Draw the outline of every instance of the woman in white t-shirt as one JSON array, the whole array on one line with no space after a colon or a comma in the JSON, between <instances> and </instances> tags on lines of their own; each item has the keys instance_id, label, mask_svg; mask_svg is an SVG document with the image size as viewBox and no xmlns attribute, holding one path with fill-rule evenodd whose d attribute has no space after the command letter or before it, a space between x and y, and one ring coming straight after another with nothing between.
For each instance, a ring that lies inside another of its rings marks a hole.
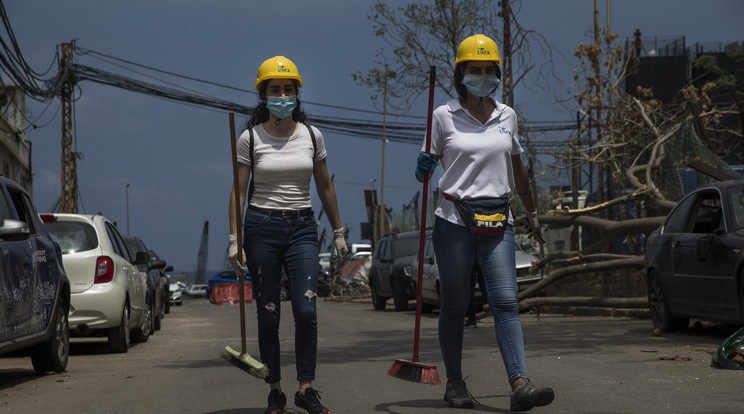
<instances>
[{"instance_id":1,"label":"woman in white t-shirt","mask_svg":"<svg viewBox=\"0 0 744 414\"><path fill-rule=\"evenodd\" d=\"M281 274L283 269L290 283L291 299L295 322L295 351L297 378L300 388L295 395L295 405L313 414L330 412L320 402L320 395L311 386L315 376L317 349L317 291L319 260L317 223L312 209L310 195L310 179L314 178L319 197L333 230L337 252L342 257L346 255L347 249L338 210L336 194L326 166L326 149L320 131L304 123L306 118L296 97L303 80L293 62L281 55L263 61L258 70L255 85L260 101L238 142L238 180L240 212L245 204L247 191L248 204L243 223L243 244L248 270L251 275L257 309L260 358L270 371L265 381L270 385L267 413L285 413L287 399L281 388L280 343L279 339ZM235 191L230 196L229 212L231 236L228 257L239 275L244 268L237 255L237 215L235 209Z\"/></svg>"},{"instance_id":2,"label":"woman in white t-shirt","mask_svg":"<svg viewBox=\"0 0 744 414\"><path fill-rule=\"evenodd\" d=\"M539 234L536 210L527 173L520 156L523 151L517 138L517 119L514 110L490 97L499 85L501 59L495 42L486 36L479 34L465 39L458 48L454 74L454 84L459 97L434 110L431 129L431 152L427 155L422 148L417 161L416 176L419 181L427 180L438 163L442 165L444 173L439 182L439 189L446 195L438 201L433 232L433 243L438 260L441 296L441 309L439 319L439 339L448 379L444 398L450 406L458 408L473 408L474 401L463 380L461 369L464 323L470 300L471 271L475 257L482 270L487 290L487 298L494 317L496 336L512 391L510 397L511 411L524 411L551 403L555 395L551 388L536 388L527 378L523 340L518 306L512 214L508 206L508 198L514 191L519 195L531 224L531 237ZM481 216L474 217L472 209L480 206Z\"/></svg>"}]
</instances>

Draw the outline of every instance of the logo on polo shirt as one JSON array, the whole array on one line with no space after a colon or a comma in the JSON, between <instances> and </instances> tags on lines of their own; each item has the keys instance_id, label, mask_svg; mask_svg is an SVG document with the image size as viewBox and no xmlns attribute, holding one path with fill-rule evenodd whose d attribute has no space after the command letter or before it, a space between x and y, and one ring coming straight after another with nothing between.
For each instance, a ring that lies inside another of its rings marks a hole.
<instances>
[{"instance_id":1,"label":"logo on polo shirt","mask_svg":"<svg viewBox=\"0 0 744 414\"><path fill-rule=\"evenodd\" d=\"M510 135L508 136L512 137L512 131L509 130L503 127L498 127L498 132L500 133Z\"/></svg>"}]
</instances>

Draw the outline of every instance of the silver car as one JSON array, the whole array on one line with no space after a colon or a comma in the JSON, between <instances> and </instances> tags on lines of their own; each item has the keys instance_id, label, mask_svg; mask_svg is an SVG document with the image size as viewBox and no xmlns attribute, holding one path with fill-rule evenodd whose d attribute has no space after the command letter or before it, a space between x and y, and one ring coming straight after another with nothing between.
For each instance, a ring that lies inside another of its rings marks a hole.
<instances>
[{"instance_id":1,"label":"silver car","mask_svg":"<svg viewBox=\"0 0 744 414\"><path fill-rule=\"evenodd\" d=\"M424 260L422 279L422 313L430 312L435 308L439 308L441 299L440 294L439 275L436 256L435 255L431 235L428 235L425 243L424 252ZM519 245L515 243L516 274L517 278L517 282L520 290L542 279L544 275L541 273L531 275L529 271L533 261L538 261L537 257L524 251ZM418 256L412 262L410 271L415 282L418 272ZM481 288L476 289L476 295L480 294Z\"/></svg>"},{"instance_id":2,"label":"silver car","mask_svg":"<svg viewBox=\"0 0 744 414\"><path fill-rule=\"evenodd\" d=\"M71 283L71 300L69 323L71 333L79 335L107 335L111 352L119 353L128 352L130 338L134 342L144 342L148 340L154 325L153 305L149 298L146 277L140 273L135 265L149 262L149 254L138 253L137 260L133 260L116 226L106 218L100 215L66 214L44 214L42 217L52 237L60 245L64 266Z\"/></svg>"}]
</instances>

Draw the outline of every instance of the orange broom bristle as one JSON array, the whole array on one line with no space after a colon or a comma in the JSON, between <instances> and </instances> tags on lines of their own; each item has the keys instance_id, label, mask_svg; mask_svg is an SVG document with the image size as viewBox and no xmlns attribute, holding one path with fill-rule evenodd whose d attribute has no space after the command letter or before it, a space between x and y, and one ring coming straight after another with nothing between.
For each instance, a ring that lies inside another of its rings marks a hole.
<instances>
[{"instance_id":1,"label":"orange broom bristle","mask_svg":"<svg viewBox=\"0 0 744 414\"><path fill-rule=\"evenodd\" d=\"M409 360L397 359L388 372L388 375L400 379L413 382L436 385L441 384L442 382L437 370L437 366L415 362Z\"/></svg>"}]
</instances>

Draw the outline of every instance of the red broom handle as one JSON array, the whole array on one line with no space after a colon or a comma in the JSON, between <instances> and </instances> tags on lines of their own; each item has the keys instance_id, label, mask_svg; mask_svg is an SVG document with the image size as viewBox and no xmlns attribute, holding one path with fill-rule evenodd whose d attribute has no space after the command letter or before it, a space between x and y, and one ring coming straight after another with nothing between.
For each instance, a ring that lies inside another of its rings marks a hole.
<instances>
[{"instance_id":1,"label":"red broom handle","mask_svg":"<svg viewBox=\"0 0 744 414\"><path fill-rule=\"evenodd\" d=\"M414 341L413 362L418 362L419 346L420 323L422 306L422 287L424 250L426 234L426 227L427 205L429 174L424 177L423 185L422 210L421 218L417 276L416 309ZM425 146L425 153L429 154L431 145L431 133L433 110L434 94L436 74L436 67L430 66L429 97L427 117L427 124Z\"/></svg>"}]
</instances>

